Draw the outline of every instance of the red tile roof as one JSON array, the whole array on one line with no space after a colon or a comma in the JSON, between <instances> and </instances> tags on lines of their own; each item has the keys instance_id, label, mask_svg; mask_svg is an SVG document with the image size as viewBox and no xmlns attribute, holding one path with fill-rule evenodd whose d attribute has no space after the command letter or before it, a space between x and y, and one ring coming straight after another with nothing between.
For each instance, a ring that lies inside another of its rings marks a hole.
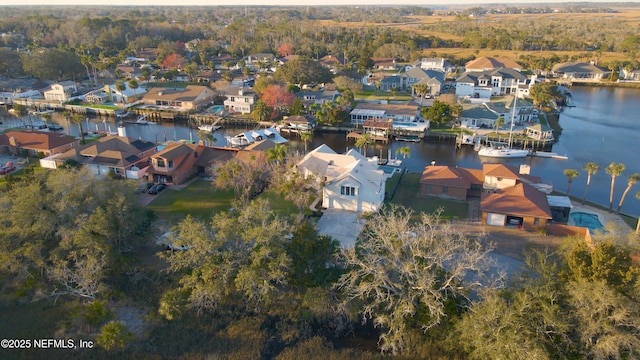
<instances>
[{"instance_id":1,"label":"red tile roof","mask_svg":"<svg viewBox=\"0 0 640 360\"><path fill-rule=\"evenodd\" d=\"M420 182L421 183L469 189L472 184L483 184L482 175L480 170L457 168L446 166L427 166L423 172Z\"/></svg>"},{"instance_id":2,"label":"red tile roof","mask_svg":"<svg viewBox=\"0 0 640 360\"><path fill-rule=\"evenodd\" d=\"M528 184L520 183L514 186L504 189L495 193L483 193L481 203L481 211L518 216L524 216L548 219L552 218L551 212L547 200L546 195Z\"/></svg>"},{"instance_id":3,"label":"red tile roof","mask_svg":"<svg viewBox=\"0 0 640 360\"><path fill-rule=\"evenodd\" d=\"M484 176L500 177L512 179L519 179L520 177L519 171L515 168L501 164L483 164L483 169L482 169Z\"/></svg>"},{"instance_id":4,"label":"red tile roof","mask_svg":"<svg viewBox=\"0 0 640 360\"><path fill-rule=\"evenodd\" d=\"M17 142L20 147L28 149L43 150L51 150L61 146L67 145L78 141L76 138L67 136L63 134L57 133L38 131L10 131L0 136L0 145L10 145L9 139L13 137Z\"/></svg>"}]
</instances>

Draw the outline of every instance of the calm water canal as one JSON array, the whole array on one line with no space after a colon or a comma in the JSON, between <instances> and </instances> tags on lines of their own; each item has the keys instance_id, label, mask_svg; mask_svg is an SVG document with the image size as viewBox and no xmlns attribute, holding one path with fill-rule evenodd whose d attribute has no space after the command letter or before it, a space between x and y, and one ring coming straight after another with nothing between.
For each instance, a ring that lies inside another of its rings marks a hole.
<instances>
[{"instance_id":1,"label":"calm water canal","mask_svg":"<svg viewBox=\"0 0 640 360\"><path fill-rule=\"evenodd\" d=\"M407 169L413 172L420 172L434 160L437 164L464 167L480 168L483 161L500 162L517 167L523 163L531 165L531 174L541 177L544 182L552 184L558 191L567 191L567 179L562 172L566 169L577 169L581 175L573 181L570 194L582 198L586 183L586 176L581 167L592 160L600 166L600 170L593 178L588 194L588 200L608 206L611 177L603 170L612 162L623 163L627 168L616 181L614 204L615 208L627 184L627 177L633 173L640 173L640 90L635 89L572 87L572 107L563 109L559 119L563 132L552 151L568 155L569 160L548 159L531 157L524 159L480 159L475 151L469 147L457 150L452 142L424 142L418 143L392 142L388 145L378 145L368 150L368 156L395 157L395 152L399 147L410 146L412 156L404 161ZM197 131L183 124L164 123L157 125L126 124L127 136L153 141L196 139ZM347 143L345 134L316 134L308 150L325 143L339 153L355 146L351 143ZM640 201L635 198L635 193L640 191L640 182L629 193L622 208L623 213L635 216L640 216ZM84 128L116 131L114 119L90 119L84 124ZM217 146L226 144L225 136L248 130L243 128L225 128L216 132ZM76 136L79 132L76 124L69 125L57 114L52 120L65 127L65 132ZM290 139L290 147L303 151L305 146L293 134ZM14 120L4 119L9 123Z\"/></svg>"}]
</instances>

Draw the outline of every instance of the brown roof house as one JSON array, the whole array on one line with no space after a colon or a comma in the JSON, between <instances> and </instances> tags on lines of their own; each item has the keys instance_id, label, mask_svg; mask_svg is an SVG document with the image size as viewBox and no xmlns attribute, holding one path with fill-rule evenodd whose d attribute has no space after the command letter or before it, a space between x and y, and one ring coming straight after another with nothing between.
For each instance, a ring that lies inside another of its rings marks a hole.
<instances>
[{"instance_id":1,"label":"brown roof house","mask_svg":"<svg viewBox=\"0 0 640 360\"><path fill-rule=\"evenodd\" d=\"M518 71L522 71L522 66L512 60L507 58L487 57L481 57L470 61L465 64L465 71L469 72L476 71L480 72L500 68L508 68L513 69Z\"/></svg>"},{"instance_id":2,"label":"brown roof house","mask_svg":"<svg viewBox=\"0 0 640 360\"><path fill-rule=\"evenodd\" d=\"M214 90L205 86L189 85L184 88L153 88L148 90L147 94L143 97L142 102L147 105L154 105L162 109L176 111L186 111L197 110L208 105L214 101L217 94Z\"/></svg>"},{"instance_id":3,"label":"brown roof house","mask_svg":"<svg viewBox=\"0 0 640 360\"><path fill-rule=\"evenodd\" d=\"M201 144L193 144L181 142L168 142L165 148L151 156L151 162L146 174L151 182L167 183L177 185L182 184L198 172L198 167L196 164L203 152L205 147Z\"/></svg>"},{"instance_id":4,"label":"brown roof house","mask_svg":"<svg viewBox=\"0 0 640 360\"><path fill-rule=\"evenodd\" d=\"M89 144L76 148L71 149L61 154L40 160L44 167L59 167L67 161L73 160L87 167L96 175L104 175L111 171L120 176L127 179L138 179L143 178L149 163L149 159L157 150L155 143L148 141L118 136L105 136Z\"/></svg>"},{"instance_id":5,"label":"brown roof house","mask_svg":"<svg viewBox=\"0 0 640 360\"><path fill-rule=\"evenodd\" d=\"M482 190L483 179L482 174L482 170L461 168L445 166L438 166L432 165L426 167L422 174L420 182L420 191L422 195L428 195L461 200L465 200L469 197L479 197Z\"/></svg>"},{"instance_id":6,"label":"brown roof house","mask_svg":"<svg viewBox=\"0 0 640 360\"><path fill-rule=\"evenodd\" d=\"M526 183L519 183L514 186L498 190L494 192L483 193L481 201L482 222L488 225L496 225L500 226L511 225L521 226L527 229L534 229L545 226L552 217L551 211L545 194L534 187Z\"/></svg>"},{"instance_id":7,"label":"brown roof house","mask_svg":"<svg viewBox=\"0 0 640 360\"><path fill-rule=\"evenodd\" d=\"M552 214L546 195L551 192L550 186L541 183L541 178L529 174L529 165L522 165L519 169L501 164L483 164L482 170L461 168L445 166L427 166L423 172L420 182L420 194L462 200L472 197L481 197L480 208L483 223L490 225L507 226L505 225L520 226L531 229L547 225L547 221L552 219Z\"/></svg>"},{"instance_id":8,"label":"brown roof house","mask_svg":"<svg viewBox=\"0 0 640 360\"><path fill-rule=\"evenodd\" d=\"M15 155L21 155L25 150L29 156L37 156L41 153L45 156L61 153L70 149L78 146L79 140L73 137L58 133L39 131L10 131L4 134L0 134L0 148L4 148L6 151Z\"/></svg>"}]
</instances>

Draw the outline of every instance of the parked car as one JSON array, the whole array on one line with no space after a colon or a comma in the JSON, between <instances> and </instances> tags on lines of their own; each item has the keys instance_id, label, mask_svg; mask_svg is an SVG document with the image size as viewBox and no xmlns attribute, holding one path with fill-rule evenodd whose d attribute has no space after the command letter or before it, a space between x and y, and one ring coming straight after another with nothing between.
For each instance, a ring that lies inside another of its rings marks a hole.
<instances>
[{"instance_id":1,"label":"parked car","mask_svg":"<svg viewBox=\"0 0 640 360\"><path fill-rule=\"evenodd\" d=\"M0 175L5 175L10 173L14 171L16 168L13 162L7 162L4 166L0 167Z\"/></svg>"},{"instance_id":2,"label":"parked car","mask_svg":"<svg viewBox=\"0 0 640 360\"><path fill-rule=\"evenodd\" d=\"M154 184L155 183L148 182L146 183L141 184L137 187L137 191L141 191L143 193L147 193Z\"/></svg>"},{"instance_id":3,"label":"parked car","mask_svg":"<svg viewBox=\"0 0 640 360\"><path fill-rule=\"evenodd\" d=\"M185 250L190 250L190 247L183 244L176 244L175 241L177 240L174 232L170 231L164 234L157 239L155 243L166 248L166 250L180 251Z\"/></svg>"},{"instance_id":4,"label":"parked car","mask_svg":"<svg viewBox=\"0 0 640 360\"><path fill-rule=\"evenodd\" d=\"M158 194L168 187L164 184L158 184L151 186L151 187L148 192L150 194L154 195Z\"/></svg>"}]
</instances>

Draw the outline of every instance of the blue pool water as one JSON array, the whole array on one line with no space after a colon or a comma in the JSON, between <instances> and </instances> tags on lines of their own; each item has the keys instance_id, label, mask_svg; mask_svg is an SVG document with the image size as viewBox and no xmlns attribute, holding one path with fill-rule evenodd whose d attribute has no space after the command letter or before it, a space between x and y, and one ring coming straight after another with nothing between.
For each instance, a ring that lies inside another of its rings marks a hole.
<instances>
[{"instance_id":1,"label":"blue pool water","mask_svg":"<svg viewBox=\"0 0 640 360\"><path fill-rule=\"evenodd\" d=\"M224 105L213 105L215 106L211 106L209 109L210 112L218 114L218 113L222 113L224 110Z\"/></svg>"},{"instance_id":2,"label":"blue pool water","mask_svg":"<svg viewBox=\"0 0 640 360\"><path fill-rule=\"evenodd\" d=\"M576 226L584 227L589 228L592 234L595 230L602 230L604 226L599 220L598 216L594 214L587 213L581 212L574 212L570 214L570 215Z\"/></svg>"}]
</instances>

